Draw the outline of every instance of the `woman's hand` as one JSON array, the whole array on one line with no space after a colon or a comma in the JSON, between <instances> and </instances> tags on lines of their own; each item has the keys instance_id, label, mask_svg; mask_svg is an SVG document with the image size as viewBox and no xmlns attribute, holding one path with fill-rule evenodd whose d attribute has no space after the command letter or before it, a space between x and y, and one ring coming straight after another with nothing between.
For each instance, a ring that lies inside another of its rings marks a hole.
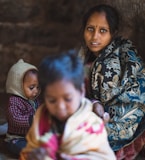
<instances>
[{"instance_id":1,"label":"woman's hand","mask_svg":"<svg viewBox=\"0 0 145 160\"><path fill-rule=\"evenodd\" d=\"M100 103L96 102L94 102L93 105L93 112L103 119L104 123L107 123L110 119L109 113L105 112L103 107Z\"/></svg>"}]
</instances>

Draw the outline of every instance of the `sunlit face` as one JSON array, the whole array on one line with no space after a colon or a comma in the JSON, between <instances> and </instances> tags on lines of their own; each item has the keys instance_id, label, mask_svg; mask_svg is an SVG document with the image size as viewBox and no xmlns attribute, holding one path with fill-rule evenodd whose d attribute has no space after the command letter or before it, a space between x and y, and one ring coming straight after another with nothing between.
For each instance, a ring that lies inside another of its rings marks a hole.
<instances>
[{"instance_id":1,"label":"sunlit face","mask_svg":"<svg viewBox=\"0 0 145 160\"><path fill-rule=\"evenodd\" d=\"M55 82L52 84L47 86L45 90L44 99L45 97L45 103L48 110L50 114L57 118L58 120L63 121L67 120L80 106L82 96L84 96L84 89L82 85L82 91L79 90L75 88L75 86L70 82L65 80L61 80L56 82Z\"/></svg>"},{"instance_id":2,"label":"sunlit face","mask_svg":"<svg viewBox=\"0 0 145 160\"><path fill-rule=\"evenodd\" d=\"M26 74L24 79L23 82L23 87L25 95L27 98L32 100L36 98L38 95L40 91L39 88L38 77L39 76L35 73L30 72Z\"/></svg>"},{"instance_id":3,"label":"sunlit face","mask_svg":"<svg viewBox=\"0 0 145 160\"><path fill-rule=\"evenodd\" d=\"M98 52L108 45L110 42L112 37L110 31L109 25L106 19L105 13L101 13L95 12L95 13L91 15L87 22L84 32L84 39L87 46L90 50L91 51L97 56L98 56Z\"/></svg>"}]
</instances>

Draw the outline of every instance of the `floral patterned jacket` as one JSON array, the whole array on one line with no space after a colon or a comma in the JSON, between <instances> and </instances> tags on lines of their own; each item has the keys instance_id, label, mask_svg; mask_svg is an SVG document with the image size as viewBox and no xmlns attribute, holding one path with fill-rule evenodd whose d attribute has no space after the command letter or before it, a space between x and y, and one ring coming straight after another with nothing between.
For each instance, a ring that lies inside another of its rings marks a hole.
<instances>
[{"instance_id":1,"label":"floral patterned jacket","mask_svg":"<svg viewBox=\"0 0 145 160\"><path fill-rule=\"evenodd\" d=\"M106 48L102 50L98 57L94 60L89 69L88 68L89 65L87 63L87 78L89 83L87 84L88 94L90 99L96 99L101 101L104 107L105 111L109 112L111 119L106 125L108 133L108 137L110 144L114 151L118 150L124 146L128 145L140 135L145 129L144 121L145 113L145 65L142 60L137 53L137 51L130 40L124 39L122 37L118 37L112 41Z\"/></svg>"}]
</instances>

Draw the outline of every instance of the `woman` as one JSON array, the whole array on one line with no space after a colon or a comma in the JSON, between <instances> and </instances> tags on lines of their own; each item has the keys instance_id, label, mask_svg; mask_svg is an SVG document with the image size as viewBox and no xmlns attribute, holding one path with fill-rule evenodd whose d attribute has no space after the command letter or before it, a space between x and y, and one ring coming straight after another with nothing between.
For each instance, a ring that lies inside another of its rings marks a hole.
<instances>
[{"instance_id":1,"label":"woman","mask_svg":"<svg viewBox=\"0 0 145 160\"><path fill-rule=\"evenodd\" d=\"M90 9L85 15L83 21L83 35L85 44L83 48L80 50L79 54L84 60L87 78L86 83L87 94L86 96L94 101L94 106L98 106L98 102L102 104L103 109L99 109L98 115L103 118L104 111L109 113L110 119L106 126L109 141L112 148L116 153L117 159L134 159L142 148L145 142L142 138L145 137L145 127L144 123L145 111L145 66L142 60L139 56L136 49L130 40L125 39L121 37L117 36L119 23L119 19L118 12L112 7L108 5L99 5ZM137 143L137 147L133 145Z\"/></svg>"}]
</instances>

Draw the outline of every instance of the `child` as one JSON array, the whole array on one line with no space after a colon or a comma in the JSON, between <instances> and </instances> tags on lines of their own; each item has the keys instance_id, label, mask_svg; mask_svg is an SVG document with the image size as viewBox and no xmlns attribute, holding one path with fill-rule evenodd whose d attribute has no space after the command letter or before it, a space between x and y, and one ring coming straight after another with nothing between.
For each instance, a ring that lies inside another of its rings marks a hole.
<instances>
[{"instance_id":1,"label":"child","mask_svg":"<svg viewBox=\"0 0 145 160\"><path fill-rule=\"evenodd\" d=\"M13 153L17 156L19 156L19 154L22 148L26 146L26 141L25 136L31 124L33 117L34 114L39 104L37 97L39 94L38 72L37 68L34 66L25 62L21 59L18 62L11 67L8 73L6 84L6 91L9 95L10 94L8 107L7 109L7 113L8 129L5 141L7 142L7 146L9 151Z\"/></svg>"},{"instance_id":2,"label":"child","mask_svg":"<svg viewBox=\"0 0 145 160\"><path fill-rule=\"evenodd\" d=\"M65 53L67 54L55 55L50 56L43 60L39 68L39 80L43 96L44 104L39 107L37 111L32 125L26 137L28 142L26 147L22 150L20 158L22 160L54 160L58 159L75 160L106 160L116 160L115 156L109 145L107 138L107 133L104 126L102 119L95 115L92 110L92 105L90 101L84 97L85 92L84 85L83 65L81 61L75 54L71 53Z\"/></svg>"}]
</instances>

